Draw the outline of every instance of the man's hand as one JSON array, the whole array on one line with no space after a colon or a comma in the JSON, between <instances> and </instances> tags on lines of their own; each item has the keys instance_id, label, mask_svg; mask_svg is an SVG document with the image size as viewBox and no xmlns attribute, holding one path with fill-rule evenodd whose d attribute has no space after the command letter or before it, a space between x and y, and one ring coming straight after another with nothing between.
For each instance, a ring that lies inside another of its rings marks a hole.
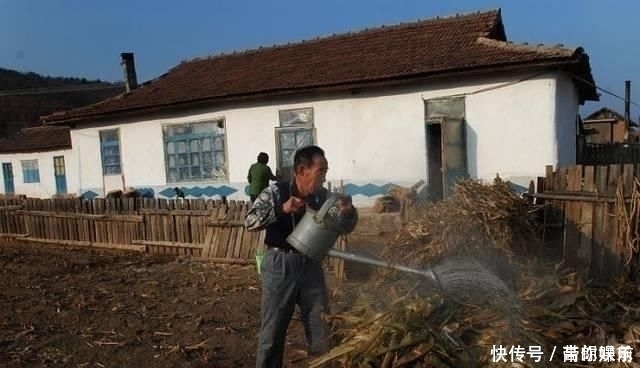
<instances>
[{"instance_id":1,"label":"man's hand","mask_svg":"<svg viewBox=\"0 0 640 368\"><path fill-rule=\"evenodd\" d=\"M337 201L337 205L338 211L340 215L347 214L351 213L353 210L352 200L351 196L341 196Z\"/></svg>"},{"instance_id":2,"label":"man's hand","mask_svg":"<svg viewBox=\"0 0 640 368\"><path fill-rule=\"evenodd\" d=\"M302 212L305 208L306 204L305 201L299 198L292 196L282 205L282 210L285 214L298 213Z\"/></svg>"}]
</instances>

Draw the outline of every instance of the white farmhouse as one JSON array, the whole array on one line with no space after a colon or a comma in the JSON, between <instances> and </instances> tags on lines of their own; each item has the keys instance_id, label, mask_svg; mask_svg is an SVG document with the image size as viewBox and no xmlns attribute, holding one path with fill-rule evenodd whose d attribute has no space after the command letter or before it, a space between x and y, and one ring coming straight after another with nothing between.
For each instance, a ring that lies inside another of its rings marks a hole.
<instances>
[{"instance_id":1,"label":"white farmhouse","mask_svg":"<svg viewBox=\"0 0 640 368\"><path fill-rule=\"evenodd\" d=\"M156 79L137 85L132 54L122 54L128 85L128 92L96 104L43 117L44 124L71 126L72 150L66 164L75 173L68 178L68 190L87 197L100 196L111 190L131 187L151 189L157 197L174 197L177 186L189 197L211 197L226 196L230 199L249 199L245 193L247 170L262 150L271 156L270 166L288 175L294 149L313 143L325 149L330 165L328 180L337 185L342 179L346 193L353 195L356 205L368 206L392 184L410 186L422 178L433 198L446 195L452 182L463 175L491 180L497 174L525 186L532 178L544 174L545 165L564 166L575 162L576 126L579 105L597 98L587 54L581 49L508 43L500 9L376 28L288 44L202 58L183 62Z\"/></svg>"},{"instance_id":2,"label":"white farmhouse","mask_svg":"<svg viewBox=\"0 0 640 368\"><path fill-rule=\"evenodd\" d=\"M75 182L78 180L75 168L71 170L71 175L67 176L67 164L72 156L70 135L68 127L44 126L23 129L16 134L6 139L0 139L0 161L2 176L0 183L0 193L25 195L38 198L49 198L55 195L62 195L67 194L67 181Z\"/></svg>"}]
</instances>

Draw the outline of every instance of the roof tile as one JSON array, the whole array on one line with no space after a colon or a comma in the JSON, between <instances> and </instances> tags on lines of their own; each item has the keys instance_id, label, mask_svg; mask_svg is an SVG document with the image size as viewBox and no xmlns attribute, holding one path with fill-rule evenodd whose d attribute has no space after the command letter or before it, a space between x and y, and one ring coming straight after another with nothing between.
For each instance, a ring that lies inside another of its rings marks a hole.
<instances>
[{"instance_id":1,"label":"roof tile","mask_svg":"<svg viewBox=\"0 0 640 368\"><path fill-rule=\"evenodd\" d=\"M24 128L14 135L4 139L0 139L0 154L11 153L19 153L42 152L69 149L71 148L71 142L69 128L65 126L43 126L39 127Z\"/></svg>"},{"instance_id":2,"label":"roof tile","mask_svg":"<svg viewBox=\"0 0 640 368\"><path fill-rule=\"evenodd\" d=\"M511 44L506 42L500 9L489 11L427 20L348 33L307 41L201 58L181 63L158 78L145 83L133 91L90 106L42 117L47 123L78 120L135 110L141 110L202 100L217 100L241 96L266 95L341 86L346 87L354 84L433 76L440 74L506 66L551 63L578 65L575 70L588 82L593 81L587 55L579 48L574 50L561 47L543 47ZM588 86L583 92L583 99L597 99L594 88Z\"/></svg>"}]
</instances>

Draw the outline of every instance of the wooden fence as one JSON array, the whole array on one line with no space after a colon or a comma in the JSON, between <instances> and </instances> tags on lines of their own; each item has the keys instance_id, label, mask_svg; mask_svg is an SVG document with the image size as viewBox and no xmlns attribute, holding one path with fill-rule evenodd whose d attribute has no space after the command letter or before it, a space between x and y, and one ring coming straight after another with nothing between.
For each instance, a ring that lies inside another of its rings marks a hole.
<instances>
[{"instance_id":1,"label":"wooden fence","mask_svg":"<svg viewBox=\"0 0 640 368\"><path fill-rule=\"evenodd\" d=\"M549 165L546 169L546 176L538 178L536 193L529 192L529 196L535 198L536 203L544 205L545 238L561 248L565 267L577 269L584 276L593 280L593 282L606 284L619 276L636 277L640 264L638 253L640 242L640 181L640 164L623 164L625 165L589 166L577 165L555 171Z\"/></svg>"},{"instance_id":2,"label":"wooden fence","mask_svg":"<svg viewBox=\"0 0 640 368\"><path fill-rule=\"evenodd\" d=\"M611 143L601 144L587 143L579 139L577 146L577 163L585 165L598 165L621 164L632 164L640 162L640 143Z\"/></svg>"},{"instance_id":3,"label":"wooden fence","mask_svg":"<svg viewBox=\"0 0 640 368\"><path fill-rule=\"evenodd\" d=\"M243 201L229 201L197 199L193 200L139 199L128 198L120 199L95 199L91 200L70 198L42 199L0 199L0 240L10 240L20 239L25 241L56 244L133 250L164 254L187 255L234 263L253 263L256 252L263 248L264 232L248 232L244 227L244 221L251 203ZM326 263L342 277L343 262L332 259ZM344 250L346 239L341 239L335 246Z\"/></svg>"}]
</instances>

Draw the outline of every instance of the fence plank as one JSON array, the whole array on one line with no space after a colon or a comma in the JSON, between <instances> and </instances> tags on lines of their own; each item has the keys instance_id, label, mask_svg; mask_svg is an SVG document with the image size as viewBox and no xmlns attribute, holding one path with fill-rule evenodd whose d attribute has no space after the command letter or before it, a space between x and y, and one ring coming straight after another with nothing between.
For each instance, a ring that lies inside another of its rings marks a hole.
<instances>
[{"instance_id":1,"label":"fence plank","mask_svg":"<svg viewBox=\"0 0 640 368\"><path fill-rule=\"evenodd\" d=\"M594 204L591 202L582 201L581 206L580 224L579 228L580 232L578 251L578 259L580 274L587 280L590 276L589 268L592 262L593 246L593 218ZM595 168L592 166L584 166L583 185L583 190L586 192L591 192L594 190L595 182Z\"/></svg>"},{"instance_id":2,"label":"fence plank","mask_svg":"<svg viewBox=\"0 0 640 368\"><path fill-rule=\"evenodd\" d=\"M231 233L233 228L226 227L222 229L219 245L218 251L216 257L223 258L230 258L232 254L229 250L229 246ZM236 200L231 200L233 201L229 201L229 207L227 213L226 220L229 221L233 220L235 217L235 213L237 206Z\"/></svg>"},{"instance_id":3,"label":"fence plank","mask_svg":"<svg viewBox=\"0 0 640 368\"><path fill-rule=\"evenodd\" d=\"M564 225L565 232L564 243L564 266L570 268L577 268L578 264L578 248L580 236L578 225L580 221L580 203L573 201L566 204L566 213ZM579 191L581 188L580 178L582 167L580 166L572 166L566 169L566 174L560 174L566 178L566 189L569 191Z\"/></svg>"},{"instance_id":4,"label":"fence plank","mask_svg":"<svg viewBox=\"0 0 640 368\"><path fill-rule=\"evenodd\" d=\"M203 248L203 257L215 257L217 250L217 242L221 228L217 227L206 227L206 235L204 243L206 244L206 249ZM216 204L218 205L212 210L211 214L210 219L218 220L226 216L225 209L221 202Z\"/></svg>"},{"instance_id":5,"label":"fence plank","mask_svg":"<svg viewBox=\"0 0 640 368\"><path fill-rule=\"evenodd\" d=\"M246 234L244 226L242 226L237 228L236 236L234 241L234 245L233 258L237 259L241 257L242 249L242 242L243 238ZM236 211L236 215L234 219L236 221L242 223L246 216L247 210L247 206L245 202L241 201L238 205L240 209Z\"/></svg>"}]
</instances>

